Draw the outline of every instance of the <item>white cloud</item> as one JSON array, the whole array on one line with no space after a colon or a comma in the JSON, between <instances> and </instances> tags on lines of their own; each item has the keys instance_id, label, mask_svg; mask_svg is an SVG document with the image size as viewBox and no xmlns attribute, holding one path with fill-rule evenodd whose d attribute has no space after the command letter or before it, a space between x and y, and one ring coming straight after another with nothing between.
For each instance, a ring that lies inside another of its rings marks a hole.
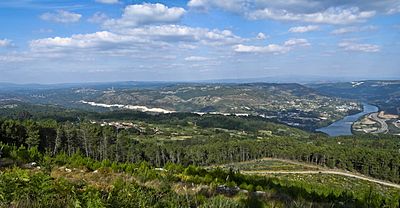
<instances>
[{"instance_id":1,"label":"white cloud","mask_svg":"<svg viewBox=\"0 0 400 208\"><path fill-rule=\"evenodd\" d=\"M240 44L233 46L233 50L236 52L241 53L268 53L279 54L286 53L290 51L296 47L301 47L310 46L310 43L305 39L290 39L286 41L281 45L275 44L270 44L266 46L260 46L246 45Z\"/></svg>"},{"instance_id":2,"label":"white cloud","mask_svg":"<svg viewBox=\"0 0 400 208\"><path fill-rule=\"evenodd\" d=\"M387 10L387 14L391 15L394 14L400 13L400 4L395 7L393 7Z\"/></svg>"},{"instance_id":3,"label":"white cloud","mask_svg":"<svg viewBox=\"0 0 400 208\"><path fill-rule=\"evenodd\" d=\"M356 32L358 31L358 28L356 27L342 27L344 28L339 28L332 31L331 33L336 35L341 34Z\"/></svg>"},{"instance_id":4,"label":"white cloud","mask_svg":"<svg viewBox=\"0 0 400 208\"><path fill-rule=\"evenodd\" d=\"M297 46L310 46L311 44L305 39L290 39L286 41L285 40L284 46L290 46L288 47Z\"/></svg>"},{"instance_id":5,"label":"white cloud","mask_svg":"<svg viewBox=\"0 0 400 208\"><path fill-rule=\"evenodd\" d=\"M315 31L319 29L319 26L315 25L310 25L306 26L303 26L293 27L289 29L289 32L296 33L303 33L313 31Z\"/></svg>"},{"instance_id":6,"label":"white cloud","mask_svg":"<svg viewBox=\"0 0 400 208\"><path fill-rule=\"evenodd\" d=\"M137 28L123 30L117 31L122 34L154 40L169 42L199 42L206 45L223 45L236 44L244 40L238 36L234 34L229 30L216 30L218 29L211 30L203 28L197 28L178 25L162 25L158 26L148 26Z\"/></svg>"},{"instance_id":7,"label":"white cloud","mask_svg":"<svg viewBox=\"0 0 400 208\"><path fill-rule=\"evenodd\" d=\"M375 52L379 52L380 50L380 46L372 44L362 44L351 42L340 42L338 46L344 50L349 51L364 52L368 52L370 53Z\"/></svg>"},{"instance_id":8,"label":"white cloud","mask_svg":"<svg viewBox=\"0 0 400 208\"><path fill-rule=\"evenodd\" d=\"M261 32L257 34L256 39L260 40L264 40L268 37L263 33Z\"/></svg>"},{"instance_id":9,"label":"white cloud","mask_svg":"<svg viewBox=\"0 0 400 208\"><path fill-rule=\"evenodd\" d=\"M230 1L222 0L192 0L187 4L191 8L200 8L205 9L216 8L220 8L224 10L240 14L252 20L261 20L268 19L280 21L294 21L316 23L339 24L347 24L363 22L372 17L377 13L386 13L391 9L399 7L400 9L400 4L394 0L368 1L353 0L343 1L300 0L279 1L263 0L234 0Z\"/></svg>"},{"instance_id":10,"label":"white cloud","mask_svg":"<svg viewBox=\"0 0 400 208\"><path fill-rule=\"evenodd\" d=\"M93 16L88 19L89 22L94 23L104 23L108 18L108 17L105 13L101 12L97 12L93 14Z\"/></svg>"},{"instance_id":11,"label":"white cloud","mask_svg":"<svg viewBox=\"0 0 400 208\"><path fill-rule=\"evenodd\" d=\"M110 19L104 22L104 28L110 28L117 29L135 27L142 25L164 23L173 23L177 22L182 18L185 13L185 9L177 7L172 7L170 8L164 5L159 3L153 4L147 3L142 4L130 5L125 8L121 18L119 19Z\"/></svg>"},{"instance_id":12,"label":"white cloud","mask_svg":"<svg viewBox=\"0 0 400 208\"><path fill-rule=\"evenodd\" d=\"M8 47L12 46L12 42L10 40L6 39L0 39L0 47Z\"/></svg>"},{"instance_id":13,"label":"white cloud","mask_svg":"<svg viewBox=\"0 0 400 208\"><path fill-rule=\"evenodd\" d=\"M213 8L215 7L223 9L227 11L236 12L243 14L251 13L252 11L268 9L273 10L285 10L289 13L300 14L307 14L321 12L330 8L343 8L343 9L355 7L359 8L362 11L375 11L379 13L395 13L400 11L400 2L397 0L361 1L363 0L330 1L328 0L292 0L282 1L260 0L229 0L231 1L223 0L190 0L187 6L194 8Z\"/></svg>"},{"instance_id":14,"label":"white cloud","mask_svg":"<svg viewBox=\"0 0 400 208\"><path fill-rule=\"evenodd\" d=\"M81 19L82 15L80 14L75 13L63 10L59 10L54 13L45 13L40 16L41 19L47 21L57 22L60 23L72 23L77 22Z\"/></svg>"},{"instance_id":15,"label":"white cloud","mask_svg":"<svg viewBox=\"0 0 400 208\"><path fill-rule=\"evenodd\" d=\"M367 26L359 27L354 26L350 27L345 27L336 29L331 32L332 34L339 35L349 33L357 32L370 31L375 30L378 28L375 26Z\"/></svg>"},{"instance_id":16,"label":"white cloud","mask_svg":"<svg viewBox=\"0 0 400 208\"><path fill-rule=\"evenodd\" d=\"M34 40L30 42L30 47L33 52L53 54L58 53L69 55L78 54L82 52L86 54L94 54L98 53L107 54L128 54L148 50L154 52L155 47L158 50L167 49L171 51L182 50L190 50L200 46L218 46L238 44L244 40L235 35L231 31L225 30L212 30L201 28L194 28L176 25L169 25L155 26L153 25L116 32L104 31L87 34L79 34L68 37L59 37L40 39ZM92 53L87 53L89 51Z\"/></svg>"},{"instance_id":17,"label":"white cloud","mask_svg":"<svg viewBox=\"0 0 400 208\"><path fill-rule=\"evenodd\" d=\"M203 7L207 6L208 2L207 0L191 0L188 2L188 6L191 7Z\"/></svg>"},{"instance_id":18,"label":"white cloud","mask_svg":"<svg viewBox=\"0 0 400 208\"><path fill-rule=\"evenodd\" d=\"M119 0L94 0L99 3L110 4L115 4L119 3Z\"/></svg>"},{"instance_id":19,"label":"white cloud","mask_svg":"<svg viewBox=\"0 0 400 208\"><path fill-rule=\"evenodd\" d=\"M289 51L289 48L280 45L274 44L270 44L266 46L256 46L239 44L233 47L234 51L240 53L274 53L278 54L281 53L285 53Z\"/></svg>"},{"instance_id":20,"label":"white cloud","mask_svg":"<svg viewBox=\"0 0 400 208\"><path fill-rule=\"evenodd\" d=\"M349 8L345 9L337 7L333 7L321 12L311 13L292 13L285 10L275 10L266 8L262 10L257 10L253 12L248 15L249 18L254 20L267 19L289 21L296 21L317 23L338 24L348 24L352 23L363 22L367 19L374 16L376 12L374 11L361 11L356 7Z\"/></svg>"},{"instance_id":21,"label":"white cloud","mask_svg":"<svg viewBox=\"0 0 400 208\"><path fill-rule=\"evenodd\" d=\"M197 56L188 56L190 57L186 57L185 60L186 61L206 61L211 59L207 57Z\"/></svg>"},{"instance_id":22,"label":"white cloud","mask_svg":"<svg viewBox=\"0 0 400 208\"><path fill-rule=\"evenodd\" d=\"M79 52L78 50L92 49L97 50L100 52L109 49L122 49L127 47L131 44L135 43L138 44L146 41L134 37L118 35L107 31L98 32L89 34L79 34L68 37L63 38L59 37L40 39L34 40L30 42L30 46L33 52L66 52L64 51L72 52Z\"/></svg>"}]
</instances>

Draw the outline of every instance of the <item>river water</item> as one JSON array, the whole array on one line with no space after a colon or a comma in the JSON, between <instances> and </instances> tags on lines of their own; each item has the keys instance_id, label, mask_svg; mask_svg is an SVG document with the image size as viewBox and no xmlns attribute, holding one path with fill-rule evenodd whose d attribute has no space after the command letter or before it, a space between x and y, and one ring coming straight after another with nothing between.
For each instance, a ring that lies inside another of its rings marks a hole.
<instances>
[{"instance_id":1,"label":"river water","mask_svg":"<svg viewBox=\"0 0 400 208\"><path fill-rule=\"evenodd\" d=\"M342 119L337 121L326 127L325 127L317 129L315 130L317 131L323 132L331 136L352 135L351 127L353 123L359 119L361 117L367 114L378 112L378 107L365 103L363 103L363 111L359 113L352 115L347 116Z\"/></svg>"}]
</instances>

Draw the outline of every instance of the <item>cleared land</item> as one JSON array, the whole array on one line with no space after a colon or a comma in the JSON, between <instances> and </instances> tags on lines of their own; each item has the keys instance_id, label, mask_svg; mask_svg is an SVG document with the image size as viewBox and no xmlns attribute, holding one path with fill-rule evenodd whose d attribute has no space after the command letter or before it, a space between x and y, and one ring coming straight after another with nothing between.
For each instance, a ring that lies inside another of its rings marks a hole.
<instances>
[{"instance_id":1,"label":"cleared land","mask_svg":"<svg viewBox=\"0 0 400 208\"><path fill-rule=\"evenodd\" d=\"M312 174L323 175L321 174L344 176L362 180L386 186L395 188L400 189L400 185L395 183L379 180L359 174L336 169L329 169L318 166L303 163L295 161L281 159L271 158L265 158L260 160L250 161L238 163L233 163L220 166L220 167L225 168L234 168L238 170L244 174L269 175L280 174L295 174L293 175L302 174L308 175Z\"/></svg>"}]
</instances>

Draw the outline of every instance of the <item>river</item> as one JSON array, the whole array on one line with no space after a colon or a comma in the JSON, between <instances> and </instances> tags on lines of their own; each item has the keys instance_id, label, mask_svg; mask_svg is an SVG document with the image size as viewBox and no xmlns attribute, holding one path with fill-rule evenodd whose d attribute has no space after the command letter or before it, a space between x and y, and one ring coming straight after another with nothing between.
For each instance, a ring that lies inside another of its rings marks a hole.
<instances>
[{"instance_id":1,"label":"river","mask_svg":"<svg viewBox=\"0 0 400 208\"><path fill-rule=\"evenodd\" d=\"M352 124L356 121L361 117L367 114L378 112L378 107L365 103L363 103L363 111L359 113L352 115L347 116L342 119L337 121L326 127L325 127L317 129L315 130L317 131L323 132L331 136L352 135L352 130L351 132Z\"/></svg>"}]
</instances>

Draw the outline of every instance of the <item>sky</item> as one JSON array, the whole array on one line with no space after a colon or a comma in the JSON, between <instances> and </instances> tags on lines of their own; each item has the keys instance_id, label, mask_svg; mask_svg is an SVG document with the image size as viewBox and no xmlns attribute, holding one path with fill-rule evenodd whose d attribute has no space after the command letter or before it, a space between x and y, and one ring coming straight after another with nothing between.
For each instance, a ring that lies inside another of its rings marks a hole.
<instances>
[{"instance_id":1,"label":"sky","mask_svg":"<svg viewBox=\"0 0 400 208\"><path fill-rule=\"evenodd\" d=\"M171 1L99 0L0 0L0 82L25 83L60 83L130 81L190 81L220 79L237 79L267 77L320 77L366 79L400 79L400 0L287 0L283 1L261 0L177 0Z\"/></svg>"}]
</instances>

